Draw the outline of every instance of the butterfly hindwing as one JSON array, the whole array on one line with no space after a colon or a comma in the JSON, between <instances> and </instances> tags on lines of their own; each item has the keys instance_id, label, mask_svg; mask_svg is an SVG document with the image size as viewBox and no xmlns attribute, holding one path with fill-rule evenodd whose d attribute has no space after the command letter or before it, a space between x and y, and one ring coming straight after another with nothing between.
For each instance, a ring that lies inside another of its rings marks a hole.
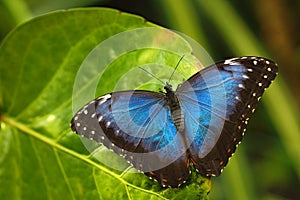
<instances>
[{"instance_id":1,"label":"butterfly hindwing","mask_svg":"<svg viewBox=\"0 0 300 200\"><path fill-rule=\"evenodd\" d=\"M219 175L231 156L235 151L237 146L241 141L246 128L247 123L265 89L268 87L277 74L277 65L272 61L264 58L254 57L241 57L217 63L200 71L178 87L176 92L180 102L182 110L185 114L186 128L188 131L186 133L188 140L191 145L189 150L192 162L199 173L206 175Z\"/></svg>"}]
</instances>

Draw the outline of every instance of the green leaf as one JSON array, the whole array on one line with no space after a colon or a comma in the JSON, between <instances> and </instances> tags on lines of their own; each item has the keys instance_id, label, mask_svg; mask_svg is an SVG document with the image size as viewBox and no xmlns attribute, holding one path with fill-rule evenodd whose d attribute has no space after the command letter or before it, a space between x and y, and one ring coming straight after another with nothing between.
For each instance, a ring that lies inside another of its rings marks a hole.
<instances>
[{"instance_id":1,"label":"green leaf","mask_svg":"<svg viewBox=\"0 0 300 200\"><path fill-rule=\"evenodd\" d=\"M210 181L193 172L187 184L179 188L164 188L159 184L151 180L128 165L125 160L95 142L81 139L75 134L71 132L69 124L74 112L80 107L97 96L118 89L127 89L142 88L158 91L157 83L149 84L154 80L151 76L143 80L140 75L136 77L138 66L142 66L163 80L170 75L181 56L185 56L172 81L178 83L192 74L201 67L196 59L192 54L192 47L180 36L155 25L147 22L143 18L111 9L99 8L92 9L77 9L55 12L36 18L18 27L7 36L0 48L0 181L0 193L1 199L167 199L207 199L207 194L210 189ZM130 37L113 45L104 42L117 41L115 36L125 35ZM145 40L134 43L128 42L138 32ZM108 48L105 52L102 43Z\"/></svg>"}]
</instances>

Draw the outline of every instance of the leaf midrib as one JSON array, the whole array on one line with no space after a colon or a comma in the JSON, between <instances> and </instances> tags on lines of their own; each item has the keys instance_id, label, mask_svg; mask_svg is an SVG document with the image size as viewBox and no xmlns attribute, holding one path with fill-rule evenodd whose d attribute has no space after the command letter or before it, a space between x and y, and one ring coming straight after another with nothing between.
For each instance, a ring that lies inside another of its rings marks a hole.
<instances>
[{"instance_id":1,"label":"leaf midrib","mask_svg":"<svg viewBox=\"0 0 300 200\"><path fill-rule=\"evenodd\" d=\"M131 187L133 188L149 194L154 195L162 199L168 199L155 192L148 190L142 188L134 185L128 182L122 178L123 174L118 175L113 172L110 171L101 165L97 163L92 160L88 159L88 157L71 150L55 142L57 140L51 139L40 134L34 130L6 115L2 115L1 117L1 121L25 133L30 136L51 146L55 149L56 149L73 156L78 159L79 159L96 168L113 177L119 181L125 186L126 190L128 193L128 198L130 198L129 193L127 187Z\"/></svg>"}]
</instances>

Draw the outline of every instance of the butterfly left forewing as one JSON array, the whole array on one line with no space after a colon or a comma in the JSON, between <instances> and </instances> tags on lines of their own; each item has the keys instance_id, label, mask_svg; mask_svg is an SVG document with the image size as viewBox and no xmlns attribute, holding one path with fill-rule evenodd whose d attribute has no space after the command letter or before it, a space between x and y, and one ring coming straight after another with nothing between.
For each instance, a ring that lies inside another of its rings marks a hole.
<instances>
[{"instance_id":1,"label":"butterfly left forewing","mask_svg":"<svg viewBox=\"0 0 300 200\"><path fill-rule=\"evenodd\" d=\"M186 155L186 151L177 136L176 128L171 119L170 111L164 100L164 94L147 91L140 91L124 91L108 94L100 97L92 101L86 105L76 113L71 122L72 130L83 137L89 138L103 144L107 147L123 157L137 169L166 186L176 187L184 182L188 178L189 174L188 160Z\"/></svg>"},{"instance_id":2,"label":"butterfly left forewing","mask_svg":"<svg viewBox=\"0 0 300 200\"><path fill-rule=\"evenodd\" d=\"M190 145L190 158L198 172L204 175L219 175L231 156L235 151L237 146L241 141L246 128L247 123L264 91L275 77L277 73L277 65L272 61L264 58L254 57L242 57L223 61L202 70L181 85L177 90L177 95L184 113L186 122L186 134L187 140Z\"/></svg>"}]
</instances>

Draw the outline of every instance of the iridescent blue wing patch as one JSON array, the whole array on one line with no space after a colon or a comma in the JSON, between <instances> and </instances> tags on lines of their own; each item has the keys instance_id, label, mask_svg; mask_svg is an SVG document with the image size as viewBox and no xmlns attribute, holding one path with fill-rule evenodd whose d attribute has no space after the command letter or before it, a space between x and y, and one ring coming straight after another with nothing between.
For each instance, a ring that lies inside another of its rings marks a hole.
<instances>
[{"instance_id":1,"label":"iridescent blue wing patch","mask_svg":"<svg viewBox=\"0 0 300 200\"><path fill-rule=\"evenodd\" d=\"M246 128L247 122L254 111L258 102L266 88L270 85L277 73L277 65L272 61L264 58L256 57L241 57L219 62L198 72L185 82L177 89L176 94L178 97L185 116L186 133L190 146L189 151L191 160L198 172L204 175L219 175L228 162L229 157L235 152L236 148L241 141Z\"/></svg>"},{"instance_id":2,"label":"iridescent blue wing patch","mask_svg":"<svg viewBox=\"0 0 300 200\"><path fill-rule=\"evenodd\" d=\"M171 115L169 107L165 103L165 94L147 91L140 91L124 91L116 92L102 96L89 103L76 113L71 122L72 130L82 136L96 141L103 144L107 147L126 159L129 162L138 170L153 178L163 185L175 187L182 183L188 178L189 174L188 158L186 155L186 150L179 138L175 127L171 119Z\"/></svg>"}]
</instances>

